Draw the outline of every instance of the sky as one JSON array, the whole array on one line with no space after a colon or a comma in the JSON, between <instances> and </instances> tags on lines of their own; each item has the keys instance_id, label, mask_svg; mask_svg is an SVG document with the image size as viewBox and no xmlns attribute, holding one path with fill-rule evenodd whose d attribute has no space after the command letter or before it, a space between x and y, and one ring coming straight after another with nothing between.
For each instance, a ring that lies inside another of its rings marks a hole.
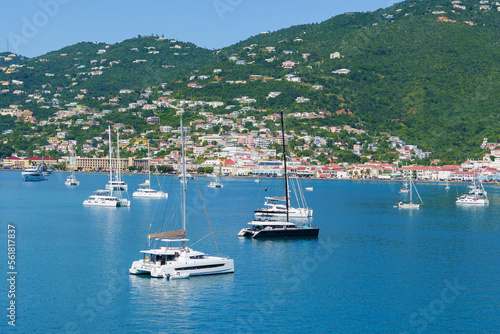
<instances>
[{"instance_id":1,"label":"sky","mask_svg":"<svg viewBox=\"0 0 500 334\"><path fill-rule=\"evenodd\" d=\"M366 12L388 7L398 1L391 0L312 0L308 1L288 0L146 0L139 1L129 0L22 0L18 1L0 0L0 52L8 51L29 57L35 57L80 42L103 42L111 44L140 35L149 35L153 34L185 42L191 42L201 47L216 49L228 46L265 31L274 31L295 25L321 22L334 16L348 12Z\"/></svg>"}]
</instances>

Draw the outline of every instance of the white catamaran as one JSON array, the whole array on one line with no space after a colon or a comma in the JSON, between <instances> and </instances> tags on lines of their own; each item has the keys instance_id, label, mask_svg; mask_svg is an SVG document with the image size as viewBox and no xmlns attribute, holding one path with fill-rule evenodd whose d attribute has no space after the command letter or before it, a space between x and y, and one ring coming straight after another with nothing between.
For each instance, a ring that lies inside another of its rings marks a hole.
<instances>
[{"instance_id":1,"label":"white catamaran","mask_svg":"<svg viewBox=\"0 0 500 334\"><path fill-rule=\"evenodd\" d=\"M475 205L482 206L489 205L489 201L487 191L484 189L483 184L477 177L474 170L473 183L468 186L469 192L463 194L456 199L456 204L461 205Z\"/></svg>"},{"instance_id":2,"label":"white catamaran","mask_svg":"<svg viewBox=\"0 0 500 334\"><path fill-rule=\"evenodd\" d=\"M148 146L148 162L147 166L148 170L148 179L143 183L139 184L140 188L135 191L132 195L133 197L142 198L167 198L168 194L160 190L158 190L151 188L151 180L150 159L151 161L150 153L149 140L147 144Z\"/></svg>"},{"instance_id":3,"label":"white catamaran","mask_svg":"<svg viewBox=\"0 0 500 334\"><path fill-rule=\"evenodd\" d=\"M223 188L223 184L220 182L221 166L220 164L219 168L219 172L216 177L216 179L215 181L211 181L207 186L211 188Z\"/></svg>"},{"instance_id":4,"label":"white catamaran","mask_svg":"<svg viewBox=\"0 0 500 334\"><path fill-rule=\"evenodd\" d=\"M68 176L65 182L66 185L71 186L79 185L79 181L76 178L74 170L70 176Z\"/></svg>"},{"instance_id":5,"label":"white catamaran","mask_svg":"<svg viewBox=\"0 0 500 334\"><path fill-rule=\"evenodd\" d=\"M77 186L81 183L76 179L75 173L75 169L73 167L72 172L73 173L69 176L68 176L65 182L66 185L71 186ZM70 165L74 166L76 162L75 155L74 157L74 153L71 149L70 161Z\"/></svg>"},{"instance_id":6,"label":"white catamaran","mask_svg":"<svg viewBox=\"0 0 500 334\"><path fill-rule=\"evenodd\" d=\"M85 206L110 207L129 207L131 202L126 199L121 198L121 193L118 191L119 197L113 195L114 188L112 186L110 189L100 190L96 190L93 195L89 196L90 197L83 202L84 207ZM112 153L111 134L111 130L108 126L109 138L109 145L110 171L109 178L110 176L110 181L113 180L112 167Z\"/></svg>"},{"instance_id":7,"label":"white catamaran","mask_svg":"<svg viewBox=\"0 0 500 334\"><path fill-rule=\"evenodd\" d=\"M111 178L110 179L106 185L106 189L116 191L127 191L128 189L128 185L122 180L121 173L121 163L119 149L119 133L117 130L117 157L116 161L117 161L116 171L114 177L114 178L115 179Z\"/></svg>"},{"instance_id":8,"label":"white catamaran","mask_svg":"<svg viewBox=\"0 0 500 334\"><path fill-rule=\"evenodd\" d=\"M181 122L182 162L183 168L182 187L182 229L180 230L162 232L148 235L148 242L152 239L159 240L167 244L158 248L140 251L144 254L144 258L133 262L129 270L130 274L139 275L144 274L153 277L173 279L182 278L193 276L234 273L234 262L231 258L210 256L202 252L193 250L187 246L186 231L186 174L183 132L182 119ZM180 246L173 246L172 243L180 243Z\"/></svg>"}]
</instances>

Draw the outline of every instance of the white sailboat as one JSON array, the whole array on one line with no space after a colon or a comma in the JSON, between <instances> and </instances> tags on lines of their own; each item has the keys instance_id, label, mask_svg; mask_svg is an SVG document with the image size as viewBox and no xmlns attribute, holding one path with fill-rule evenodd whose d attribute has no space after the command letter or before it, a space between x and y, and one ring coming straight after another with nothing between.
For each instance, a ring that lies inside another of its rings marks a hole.
<instances>
[{"instance_id":1,"label":"white sailboat","mask_svg":"<svg viewBox=\"0 0 500 334\"><path fill-rule=\"evenodd\" d=\"M405 176L405 180L402 187L400 188L399 193L404 194L408 194L410 191L409 180L409 171L406 171Z\"/></svg>"},{"instance_id":2,"label":"white sailboat","mask_svg":"<svg viewBox=\"0 0 500 334\"><path fill-rule=\"evenodd\" d=\"M474 170L473 183L467 187L469 187L469 192L463 194L457 198L456 203L459 205L478 205L482 206L490 204L489 203L487 192L484 188L482 183L476 176L475 172Z\"/></svg>"},{"instance_id":3,"label":"white sailboat","mask_svg":"<svg viewBox=\"0 0 500 334\"><path fill-rule=\"evenodd\" d=\"M79 184L79 182L76 178L75 174L75 170L73 167L72 172L73 173L69 176L68 176L65 182L66 185L71 186L78 186ZM74 166L76 161L74 154L74 153L71 149L70 161L70 165Z\"/></svg>"},{"instance_id":4,"label":"white sailboat","mask_svg":"<svg viewBox=\"0 0 500 334\"><path fill-rule=\"evenodd\" d=\"M221 166L219 166L219 173L217 174L216 179L215 181L211 181L207 186L211 188L223 188L223 184L220 182Z\"/></svg>"},{"instance_id":5,"label":"white sailboat","mask_svg":"<svg viewBox=\"0 0 500 334\"><path fill-rule=\"evenodd\" d=\"M274 218L284 215L285 221L279 221L269 220L267 216L259 215L266 218L262 220L254 220L248 223L249 227L241 229L237 236L243 237L260 238L284 238L293 237L306 238L308 237L317 238L319 233L319 228L311 226L309 220L306 224L299 226L291 222L290 223L291 213L300 214L295 211L292 211L289 205L289 188L288 184L289 180L287 173L287 167L286 150L284 130L283 112L281 112L281 120L283 143L284 178L285 188L284 208L278 207L279 204L274 203L274 206L269 208L274 210L272 211L268 211L276 216L270 216ZM307 213L306 216L301 218L307 218Z\"/></svg>"},{"instance_id":6,"label":"white sailboat","mask_svg":"<svg viewBox=\"0 0 500 334\"><path fill-rule=\"evenodd\" d=\"M128 185L122 180L121 175L121 163L119 149L119 133L117 130L117 166L116 170L115 177L114 179L111 178L107 185L106 183L106 189L116 191L127 191L128 189ZM111 165L110 168L111 170Z\"/></svg>"},{"instance_id":7,"label":"white sailboat","mask_svg":"<svg viewBox=\"0 0 500 334\"><path fill-rule=\"evenodd\" d=\"M187 183L189 179L194 179L194 176L192 174L185 172L178 175L178 176L181 183Z\"/></svg>"},{"instance_id":8,"label":"white sailboat","mask_svg":"<svg viewBox=\"0 0 500 334\"><path fill-rule=\"evenodd\" d=\"M143 183L139 184L140 188L133 192L132 196L134 197L143 198L167 198L168 194L160 190L152 189L151 186L151 177L150 162L151 158L150 155L149 140L147 144L148 146L148 162L147 166L148 170L148 179Z\"/></svg>"},{"instance_id":9,"label":"white sailboat","mask_svg":"<svg viewBox=\"0 0 500 334\"><path fill-rule=\"evenodd\" d=\"M445 189L448 190L450 190L449 181L448 177L446 180L446 185Z\"/></svg>"},{"instance_id":10,"label":"white sailboat","mask_svg":"<svg viewBox=\"0 0 500 334\"><path fill-rule=\"evenodd\" d=\"M313 217L313 210L307 206L307 203L298 179L297 177L289 177L286 170L285 175L286 180L285 185L285 196L265 197L264 208L260 208L254 211L254 215L256 219L283 220L288 215L289 218L296 219L305 219ZM294 194L298 207L292 207L290 201L290 193Z\"/></svg>"},{"instance_id":11,"label":"white sailboat","mask_svg":"<svg viewBox=\"0 0 500 334\"><path fill-rule=\"evenodd\" d=\"M111 207L129 207L131 202L126 199L119 197L113 195L113 186L109 189L101 190L96 190L93 195L89 196L90 197L83 202L83 206ZM111 134L111 130L108 126L109 138L109 147L110 169L110 181L113 180L112 171L112 153Z\"/></svg>"},{"instance_id":12,"label":"white sailboat","mask_svg":"<svg viewBox=\"0 0 500 334\"><path fill-rule=\"evenodd\" d=\"M193 276L234 273L234 262L231 258L210 256L202 252L196 251L187 246L186 231L186 176L184 146L182 119L181 122L182 162L183 167L182 192L182 230L162 232L148 235L148 240L154 239L166 243L166 246L162 246L158 248L140 251L144 254L144 258L133 262L129 270L130 274L139 275L144 274L153 277L173 279L182 278L186 278ZM172 246L173 243L181 243L181 246Z\"/></svg>"},{"instance_id":13,"label":"white sailboat","mask_svg":"<svg viewBox=\"0 0 500 334\"><path fill-rule=\"evenodd\" d=\"M65 182L66 185L71 186L77 186L79 185L79 181L76 178L74 170L70 176L68 176Z\"/></svg>"},{"instance_id":14,"label":"white sailboat","mask_svg":"<svg viewBox=\"0 0 500 334\"><path fill-rule=\"evenodd\" d=\"M423 202L418 192L414 183L410 177L409 179L409 191L410 197L409 202L404 202L400 200L398 202L398 208L403 209L419 209L420 205L424 203ZM420 203L413 203L413 189L414 189L420 201Z\"/></svg>"}]
</instances>

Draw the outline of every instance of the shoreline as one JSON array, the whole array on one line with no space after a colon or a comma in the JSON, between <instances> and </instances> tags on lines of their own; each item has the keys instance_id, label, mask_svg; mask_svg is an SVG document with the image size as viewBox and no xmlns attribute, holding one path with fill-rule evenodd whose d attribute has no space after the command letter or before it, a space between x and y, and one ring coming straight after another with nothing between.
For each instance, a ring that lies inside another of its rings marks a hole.
<instances>
[{"instance_id":1,"label":"shoreline","mask_svg":"<svg viewBox=\"0 0 500 334\"><path fill-rule=\"evenodd\" d=\"M329 181L362 181L395 182L403 182L405 179L389 179L367 178L360 179L356 178L345 179L327 178L320 178L309 177L305 178L299 178L299 180L309 180L316 181L320 180ZM414 182L421 183L446 183L446 180L414 180ZM96 175L109 174L109 172L97 172L75 171L75 174L94 174ZM219 176L222 178L249 179L254 179L254 176ZM0 169L0 171L13 172L22 172L24 169ZM448 182L451 184L457 184L470 183L470 181L457 181L449 180ZM149 175L146 173L136 173L122 172L121 175ZM165 176L177 176L180 174L171 174L153 173L150 175ZM259 176L259 179L279 179L282 177L271 177ZM210 178L211 177L204 174L192 174L195 176ZM51 173L72 173L72 171L62 171L58 170ZM484 184L497 184L497 181L483 181Z\"/></svg>"}]
</instances>

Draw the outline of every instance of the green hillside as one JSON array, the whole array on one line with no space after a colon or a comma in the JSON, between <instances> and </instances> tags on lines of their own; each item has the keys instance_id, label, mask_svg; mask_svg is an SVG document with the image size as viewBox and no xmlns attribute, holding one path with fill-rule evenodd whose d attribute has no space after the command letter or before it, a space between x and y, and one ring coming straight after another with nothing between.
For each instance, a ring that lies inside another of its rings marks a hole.
<instances>
[{"instance_id":1,"label":"green hillside","mask_svg":"<svg viewBox=\"0 0 500 334\"><path fill-rule=\"evenodd\" d=\"M484 137L499 142L500 76L500 12L494 4L481 5L478 0L454 3L450 1L421 1L400 3L376 12L343 14L321 23L296 26L255 36L220 50L207 50L190 43L179 42L157 36L141 36L111 45L100 43L80 43L36 58L21 60L15 73L0 72L0 81L19 80L26 94L38 91L50 101L56 92L62 104L72 102L80 91L86 91L80 103L98 109L105 108L96 100L99 96L107 99L117 96L120 89L133 89L137 94L121 101L125 105L143 89L165 83L164 88L173 91L173 97L181 99L216 101L239 105L234 98L245 96L256 100L249 105L261 114L284 110L288 113L322 111L331 116L306 122L290 122L299 129L310 130L313 125L347 125L368 131L370 136L377 137L382 133L389 133L433 153L433 157L460 162L481 152L479 146ZM40 103L26 102L26 95L13 95L11 90L0 95L0 109L16 103L34 112L37 118L49 117L55 110L40 107ZM295 62L293 68L282 68L285 61ZM296 103L297 96L310 100L305 103ZM268 98L269 92L282 92L275 98ZM198 88L187 87L189 82L198 82ZM348 69L347 74L332 73L341 69ZM290 77L301 78L294 82ZM112 109L120 106L105 106ZM341 57L331 57L335 53Z\"/></svg>"},{"instance_id":2,"label":"green hillside","mask_svg":"<svg viewBox=\"0 0 500 334\"><path fill-rule=\"evenodd\" d=\"M26 59L25 57L21 56L19 56L10 52L3 52L1 53L0 54L0 67L7 67L12 64L16 64Z\"/></svg>"}]
</instances>

